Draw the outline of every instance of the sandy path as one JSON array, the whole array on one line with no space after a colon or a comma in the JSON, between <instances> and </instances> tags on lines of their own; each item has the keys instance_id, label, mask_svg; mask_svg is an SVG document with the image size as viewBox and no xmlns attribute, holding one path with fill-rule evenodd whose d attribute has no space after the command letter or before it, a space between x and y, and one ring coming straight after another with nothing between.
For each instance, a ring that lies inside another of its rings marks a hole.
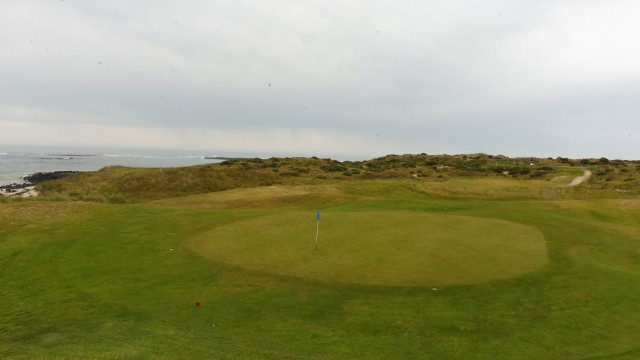
<instances>
[{"instance_id":1,"label":"sandy path","mask_svg":"<svg viewBox=\"0 0 640 360\"><path fill-rule=\"evenodd\" d=\"M30 197L34 197L38 196L38 192L34 189L34 186L28 186L28 187L12 190L14 191L9 191L6 189L0 189L0 195L11 197L24 197L22 198Z\"/></svg>"},{"instance_id":2,"label":"sandy path","mask_svg":"<svg viewBox=\"0 0 640 360\"><path fill-rule=\"evenodd\" d=\"M586 181L591 177L592 173L590 170L586 169L583 175L575 178L569 185L570 186L576 186Z\"/></svg>"}]
</instances>

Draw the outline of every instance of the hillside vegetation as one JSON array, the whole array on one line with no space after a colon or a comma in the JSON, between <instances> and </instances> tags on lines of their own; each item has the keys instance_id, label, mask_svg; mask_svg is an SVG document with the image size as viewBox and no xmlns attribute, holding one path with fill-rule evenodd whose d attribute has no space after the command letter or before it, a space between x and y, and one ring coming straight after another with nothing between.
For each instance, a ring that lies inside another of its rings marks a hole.
<instances>
[{"instance_id":1,"label":"hillside vegetation","mask_svg":"<svg viewBox=\"0 0 640 360\"><path fill-rule=\"evenodd\" d=\"M51 198L114 202L132 202L250 187L275 185L318 184L326 180L371 179L409 179L424 183L433 183L461 179L486 179L480 184L511 187L516 197L527 196L518 192L518 181L502 181L507 180L531 181L524 187L526 192L530 192L529 187L534 184L539 189L528 195L533 197L546 196L555 199L559 194L541 189L552 185L567 185L574 177L582 174L582 169L592 169L593 177L585 187L592 190L606 190L615 192L636 194L640 185L640 161L609 160L604 158L575 160L563 158L512 158L482 154L468 155L420 155L390 155L365 161L342 161L314 158L280 158L228 160L218 164L178 168L149 169L118 167L108 167L97 172L81 173L62 180L50 181L39 185L38 189L44 196ZM461 191L466 193L471 189L466 188ZM425 191L433 191L437 186Z\"/></svg>"},{"instance_id":2,"label":"hillside vegetation","mask_svg":"<svg viewBox=\"0 0 640 360\"><path fill-rule=\"evenodd\" d=\"M173 169L141 169L114 167L37 184L43 195L36 199L3 199L0 210L0 359L38 359L467 359L508 360L518 359L623 360L640 358L640 198L637 163L628 161L513 158L484 155L437 156L421 155L389 156L362 162L340 162L328 159L298 158L235 160L213 165ZM585 184L568 186L587 169L594 174Z\"/></svg>"}]
</instances>

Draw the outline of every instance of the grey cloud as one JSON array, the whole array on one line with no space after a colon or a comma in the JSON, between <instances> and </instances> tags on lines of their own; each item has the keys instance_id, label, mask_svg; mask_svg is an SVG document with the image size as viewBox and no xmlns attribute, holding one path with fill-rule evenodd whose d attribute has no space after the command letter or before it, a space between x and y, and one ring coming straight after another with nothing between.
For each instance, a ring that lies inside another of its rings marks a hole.
<instances>
[{"instance_id":1,"label":"grey cloud","mask_svg":"<svg viewBox=\"0 0 640 360\"><path fill-rule=\"evenodd\" d=\"M624 14L639 7L632 2L518 1L401 1L300 2L296 1L196 1L187 3L176 1L67 1L59 2L20 1L11 3L0 24L0 120L11 121L17 107L59 115L31 117L26 109L16 121L53 122L83 120L106 125L260 131L283 129L354 134L375 140L380 137L398 145L397 152L423 151L480 152L563 152L577 154L617 152L628 157L637 157L633 149L620 146L633 136L619 140L617 133L639 134L634 118L640 102L636 101L640 54L623 46L629 36L640 31ZM603 47L615 56L596 56ZM602 37L588 29L597 22Z\"/></svg>"}]
</instances>

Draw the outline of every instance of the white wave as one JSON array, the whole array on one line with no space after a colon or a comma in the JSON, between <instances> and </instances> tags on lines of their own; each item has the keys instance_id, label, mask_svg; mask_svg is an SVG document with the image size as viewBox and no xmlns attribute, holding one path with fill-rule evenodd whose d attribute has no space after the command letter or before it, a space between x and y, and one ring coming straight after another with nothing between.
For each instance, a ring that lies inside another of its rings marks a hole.
<instances>
[{"instance_id":1,"label":"white wave","mask_svg":"<svg viewBox=\"0 0 640 360\"><path fill-rule=\"evenodd\" d=\"M114 158L126 158L137 157L136 155L128 154L104 154L101 156L105 157Z\"/></svg>"}]
</instances>

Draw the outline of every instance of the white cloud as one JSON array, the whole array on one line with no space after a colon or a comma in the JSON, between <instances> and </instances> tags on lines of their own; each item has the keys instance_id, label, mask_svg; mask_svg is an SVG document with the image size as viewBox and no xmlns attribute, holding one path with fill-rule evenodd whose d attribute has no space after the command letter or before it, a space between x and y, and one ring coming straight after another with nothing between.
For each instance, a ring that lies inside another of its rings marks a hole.
<instances>
[{"instance_id":1,"label":"white cloud","mask_svg":"<svg viewBox=\"0 0 640 360\"><path fill-rule=\"evenodd\" d=\"M81 124L103 127L120 135L122 146L181 147L203 143L191 140L204 133L211 139L222 133L217 145L230 147L248 146L287 153L324 151L337 155L389 152L471 152L499 149L504 153L526 151L538 153L560 141L567 145L562 150L579 154L593 151L575 135L597 133L605 121L609 130L635 132L635 116L640 108L636 85L640 79L640 51L634 46L640 27L634 17L640 8L634 1L535 1L477 0L388 2L384 1L210 1L46 1L25 0L8 4L0 19L0 118L6 123L75 124L67 130L80 133ZM331 134L337 145L326 150L313 140L316 133ZM536 139L522 138L522 129L557 129L554 133L538 131ZM116 129L147 129L137 141ZM86 130L80 138L98 144L104 140ZM44 131L38 141L45 143L61 141ZM624 152L628 158L640 156L631 147ZM612 147L615 137L600 140ZM272 139L271 145L257 146L265 139ZM240 139L226 145L225 137ZM569 131L569 123L582 125Z\"/></svg>"}]
</instances>

